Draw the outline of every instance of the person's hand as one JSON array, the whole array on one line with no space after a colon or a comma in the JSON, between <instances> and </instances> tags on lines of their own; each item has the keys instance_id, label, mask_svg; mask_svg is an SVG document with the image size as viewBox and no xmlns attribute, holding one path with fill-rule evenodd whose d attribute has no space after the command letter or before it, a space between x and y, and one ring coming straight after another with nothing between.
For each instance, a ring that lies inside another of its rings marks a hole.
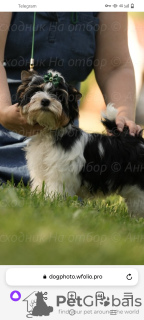
<instances>
[{"instance_id":1,"label":"person's hand","mask_svg":"<svg viewBox=\"0 0 144 320\"><path fill-rule=\"evenodd\" d=\"M123 116L117 115L116 119L116 123L118 131L122 132L124 128L124 126L126 126L130 129L129 130L130 135L134 136L139 134L142 129L142 128L133 121L129 119L128 118Z\"/></svg>"},{"instance_id":2,"label":"person's hand","mask_svg":"<svg viewBox=\"0 0 144 320\"><path fill-rule=\"evenodd\" d=\"M34 126L27 124L27 123L26 119L22 116L19 107L18 109L18 104L13 104L15 105L8 106L1 108L0 109L0 124L7 129L11 131L13 131L24 136L31 136L37 133L43 129L44 128L39 125L34 125Z\"/></svg>"}]
</instances>

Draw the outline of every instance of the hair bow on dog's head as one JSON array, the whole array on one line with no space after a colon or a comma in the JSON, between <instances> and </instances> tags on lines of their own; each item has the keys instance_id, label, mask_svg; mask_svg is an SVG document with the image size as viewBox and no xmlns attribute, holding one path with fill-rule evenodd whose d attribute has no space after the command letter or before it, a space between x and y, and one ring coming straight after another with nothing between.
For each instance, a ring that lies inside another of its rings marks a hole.
<instances>
[{"instance_id":1,"label":"hair bow on dog's head","mask_svg":"<svg viewBox=\"0 0 144 320\"><path fill-rule=\"evenodd\" d=\"M56 87L59 85L60 81L62 78L57 75L59 74L57 74L53 76L52 73L48 73L47 75L44 75L44 82L52 82L52 84Z\"/></svg>"}]
</instances>

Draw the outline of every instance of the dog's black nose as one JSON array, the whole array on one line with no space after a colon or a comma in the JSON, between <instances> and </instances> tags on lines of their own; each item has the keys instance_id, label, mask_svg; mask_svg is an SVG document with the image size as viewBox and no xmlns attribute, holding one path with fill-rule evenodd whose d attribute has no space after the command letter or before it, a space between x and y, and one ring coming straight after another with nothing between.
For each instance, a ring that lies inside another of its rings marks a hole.
<instances>
[{"instance_id":1,"label":"dog's black nose","mask_svg":"<svg viewBox=\"0 0 144 320\"><path fill-rule=\"evenodd\" d=\"M45 107L48 106L49 106L50 102L50 100L48 99L42 99L41 101L41 105Z\"/></svg>"}]
</instances>

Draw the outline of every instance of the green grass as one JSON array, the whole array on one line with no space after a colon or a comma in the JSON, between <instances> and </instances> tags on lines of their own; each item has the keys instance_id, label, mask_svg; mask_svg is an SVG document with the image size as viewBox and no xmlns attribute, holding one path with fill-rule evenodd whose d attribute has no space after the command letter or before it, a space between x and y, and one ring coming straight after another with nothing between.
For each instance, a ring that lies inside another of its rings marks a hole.
<instances>
[{"instance_id":1,"label":"green grass","mask_svg":"<svg viewBox=\"0 0 144 320\"><path fill-rule=\"evenodd\" d=\"M43 191L41 194L31 193L29 187L25 187L21 184L17 187L13 187L11 183L7 183L7 185L2 186L0 190L0 254L0 264L12 265L13 264L41 265L50 264L59 265L64 264L89 265L93 264L97 265L114 264L144 264L144 218L137 219L129 217L126 207L122 199L117 196L113 196L109 197L104 200L87 201L83 204L78 201L77 197L67 197L66 201L59 197L52 201L44 198Z\"/></svg>"}]
</instances>

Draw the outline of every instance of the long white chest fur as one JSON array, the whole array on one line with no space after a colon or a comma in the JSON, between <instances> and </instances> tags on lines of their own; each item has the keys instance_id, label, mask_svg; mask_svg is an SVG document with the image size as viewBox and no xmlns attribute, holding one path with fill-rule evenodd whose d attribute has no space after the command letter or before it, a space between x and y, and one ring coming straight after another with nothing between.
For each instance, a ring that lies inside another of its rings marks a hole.
<instances>
[{"instance_id":1,"label":"long white chest fur","mask_svg":"<svg viewBox=\"0 0 144 320\"><path fill-rule=\"evenodd\" d=\"M41 133L33 137L32 138L25 149L26 153L26 157L32 183L32 190L36 190L41 191L43 183L44 181L45 185L46 196L52 196L57 193L61 194L66 193L72 196L78 194L81 184L81 178L79 174L85 164L85 159L83 155L85 146L88 139L88 135L83 131L80 138L74 144L70 150L65 151L60 144L56 144L52 134L47 134L41 131Z\"/></svg>"}]
</instances>

